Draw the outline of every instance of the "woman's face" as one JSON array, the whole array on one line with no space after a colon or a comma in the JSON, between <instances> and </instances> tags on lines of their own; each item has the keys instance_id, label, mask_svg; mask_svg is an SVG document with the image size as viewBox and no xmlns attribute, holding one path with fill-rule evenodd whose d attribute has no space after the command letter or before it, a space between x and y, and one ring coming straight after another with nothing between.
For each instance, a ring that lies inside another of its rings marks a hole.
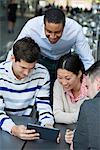
<instances>
[{"instance_id":1,"label":"woman's face","mask_svg":"<svg viewBox=\"0 0 100 150\"><path fill-rule=\"evenodd\" d=\"M68 91L77 89L78 84L79 86L80 81L80 77L81 77L80 73L77 75L70 71L64 70L66 69L58 69L57 72L57 78L60 83L60 85L61 83L64 89L64 91Z\"/></svg>"}]
</instances>

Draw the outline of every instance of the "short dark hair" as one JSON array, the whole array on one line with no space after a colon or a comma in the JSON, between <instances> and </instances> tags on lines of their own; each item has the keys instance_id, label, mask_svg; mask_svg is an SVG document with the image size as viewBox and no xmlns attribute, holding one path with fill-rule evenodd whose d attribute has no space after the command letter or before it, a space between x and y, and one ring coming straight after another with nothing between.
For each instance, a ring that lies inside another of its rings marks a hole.
<instances>
[{"instance_id":1,"label":"short dark hair","mask_svg":"<svg viewBox=\"0 0 100 150\"><path fill-rule=\"evenodd\" d=\"M47 20L49 23L53 23L57 24L62 23L64 28L65 24L65 15L63 11L61 9L53 7L54 8L50 8L45 12L44 19L44 23L45 25Z\"/></svg>"},{"instance_id":2,"label":"short dark hair","mask_svg":"<svg viewBox=\"0 0 100 150\"><path fill-rule=\"evenodd\" d=\"M33 62L37 61L40 55L40 48L37 43L34 43L36 42L32 39L28 37L25 37L21 39L14 43L13 48L13 53L15 57L15 61L20 61L21 59L29 63L33 63Z\"/></svg>"},{"instance_id":3,"label":"short dark hair","mask_svg":"<svg viewBox=\"0 0 100 150\"><path fill-rule=\"evenodd\" d=\"M88 75L91 79L92 80L96 79L94 78L98 76L100 77L100 60L99 60L97 61L86 71L86 75Z\"/></svg>"},{"instance_id":4,"label":"short dark hair","mask_svg":"<svg viewBox=\"0 0 100 150\"><path fill-rule=\"evenodd\" d=\"M59 68L64 69L70 71L77 75L78 75L80 70L82 71L82 74L85 74L85 69L83 64L81 60L77 54L73 53L74 54L67 54L61 57L58 64L58 70Z\"/></svg>"}]
</instances>

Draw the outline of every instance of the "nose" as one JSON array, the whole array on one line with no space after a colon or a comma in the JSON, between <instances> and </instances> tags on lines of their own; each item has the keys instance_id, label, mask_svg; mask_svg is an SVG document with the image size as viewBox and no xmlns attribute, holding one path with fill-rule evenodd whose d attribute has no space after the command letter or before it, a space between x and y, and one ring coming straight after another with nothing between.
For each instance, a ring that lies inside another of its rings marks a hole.
<instances>
[{"instance_id":1,"label":"nose","mask_svg":"<svg viewBox=\"0 0 100 150\"><path fill-rule=\"evenodd\" d=\"M51 33L50 36L50 38L54 39L56 36L56 34L55 33Z\"/></svg>"},{"instance_id":2,"label":"nose","mask_svg":"<svg viewBox=\"0 0 100 150\"><path fill-rule=\"evenodd\" d=\"M27 76L28 76L29 72L29 70L27 69L25 70L24 71L24 75Z\"/></svg>"},{"instance_id":3,"label":"nose","mask_svg":"<svg viewBox=\"0 0 100 150\"><path fill-rule=\"evenodd\" d=\"M67 83L65 79L61 79L63 80L61 82L63 86L67 85Z\"/></svg>"}]
</instances>

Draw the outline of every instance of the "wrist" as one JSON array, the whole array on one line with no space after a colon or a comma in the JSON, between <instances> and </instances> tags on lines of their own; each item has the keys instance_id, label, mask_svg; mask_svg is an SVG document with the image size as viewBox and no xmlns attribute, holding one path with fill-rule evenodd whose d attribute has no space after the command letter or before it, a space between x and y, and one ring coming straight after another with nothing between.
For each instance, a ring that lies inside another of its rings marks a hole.
<instances>
[{"instance_id":1,"label":"wrist","mask_svg":"<svg viewBox=\"0 0 100 150\"><path fill-rule=\"evenodd\" d=\"M11 130L11 135L16 136L16 133L15 135L17 127L18 126L14 125Z\"/></svg>"}]
</instances>

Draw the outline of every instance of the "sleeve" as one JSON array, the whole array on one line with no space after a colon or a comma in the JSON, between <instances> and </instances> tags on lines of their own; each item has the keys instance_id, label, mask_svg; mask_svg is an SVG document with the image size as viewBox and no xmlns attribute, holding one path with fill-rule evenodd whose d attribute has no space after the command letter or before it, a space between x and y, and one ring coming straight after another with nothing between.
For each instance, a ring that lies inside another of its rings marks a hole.
<instances>
[{"instance_id":1,"label":"sleeve","mask_svg":"<svg viewBox=\"0 0 100 150\"><path fill-rule=\"evenodd\" d=\"M11 133L11 130L12 128L15 124L9 116L7 115L6 114L4 110L5 104L3 100L3 98L0 92L0 127L1 129L10 133Z\"/></svg>"},{"instance_id":2,"label":"sleeve","mask_svg":"<svg viewBox=\"0 0 100 150\"><path fill-rule=\"evenodd\" d=\"M43 127L46 123L47 124L53 125L54 123L54 119L52 111L50 104L50 96L49 98L50 92L50 77L48 71L47 71L44 78L41 82L41 86L42 85L39 91L38 92L36 99L36 102L37 110L39 113L39 121Z\"/></svg>"},{"instance_id":3,"label":"sleeve","mask_svg":"<svg viewBox=\"0 0 100 150\"><path fill-rule=\"evenodd\" d=\"M63 123L68 124L75 123L77 121L78 115L78 111L74 112L70 112L70 109L68 104L67 106L67 101L66 97L64 97L63 93L62 95L62 90L61 86L57 80L56 80L54 84L53 97L53 110L54 116L56 123ZM66 106L63 105L65 105L64 102L64 98L66 102ZM66 112L65 110L66 108Z\"/></svg>"},{"instance_id":4,"label":"sleeve","mask_svg":"<svg viewBox=\"0 0 100 150\"><path fill-rule=\"evenodd\" d=\"M24 26L21 31L16 40L17 42L20 38L21 39L25 37L31 37L32 39L32 36L31 25L33 28L32 23L30 19ZM33 24L34 26L34 21Z\"/></svg>"},{"instance_id":5,"label":"sleeve","mask_svg":"<svg viewBox=\"0 0 100 150\"><path fill-rule=\"evenodd\" d=\"M86 112L86 108L84 106L84 102L81 106L79 116L78 121L74 135L73 142L73 146L75 150L84 150L88 149L88 133L89 135L88 130L87 117Z\"/></svg>"},{"instance_id":6,"label":"sleeve","mask_svg":"<svg viewBox=\"0 0 100 150\"><path fill-rule=\"evenodd\" d=\"M83 33L82 27L80 27L79 31L78 31L75 45L75 50L77 54L79 54L80 57L84 65L86 70L94 63L94 59L92 55L92 50L91 50L87 40L86 39L85 35Z\"/></svg>"}]
</instances>

